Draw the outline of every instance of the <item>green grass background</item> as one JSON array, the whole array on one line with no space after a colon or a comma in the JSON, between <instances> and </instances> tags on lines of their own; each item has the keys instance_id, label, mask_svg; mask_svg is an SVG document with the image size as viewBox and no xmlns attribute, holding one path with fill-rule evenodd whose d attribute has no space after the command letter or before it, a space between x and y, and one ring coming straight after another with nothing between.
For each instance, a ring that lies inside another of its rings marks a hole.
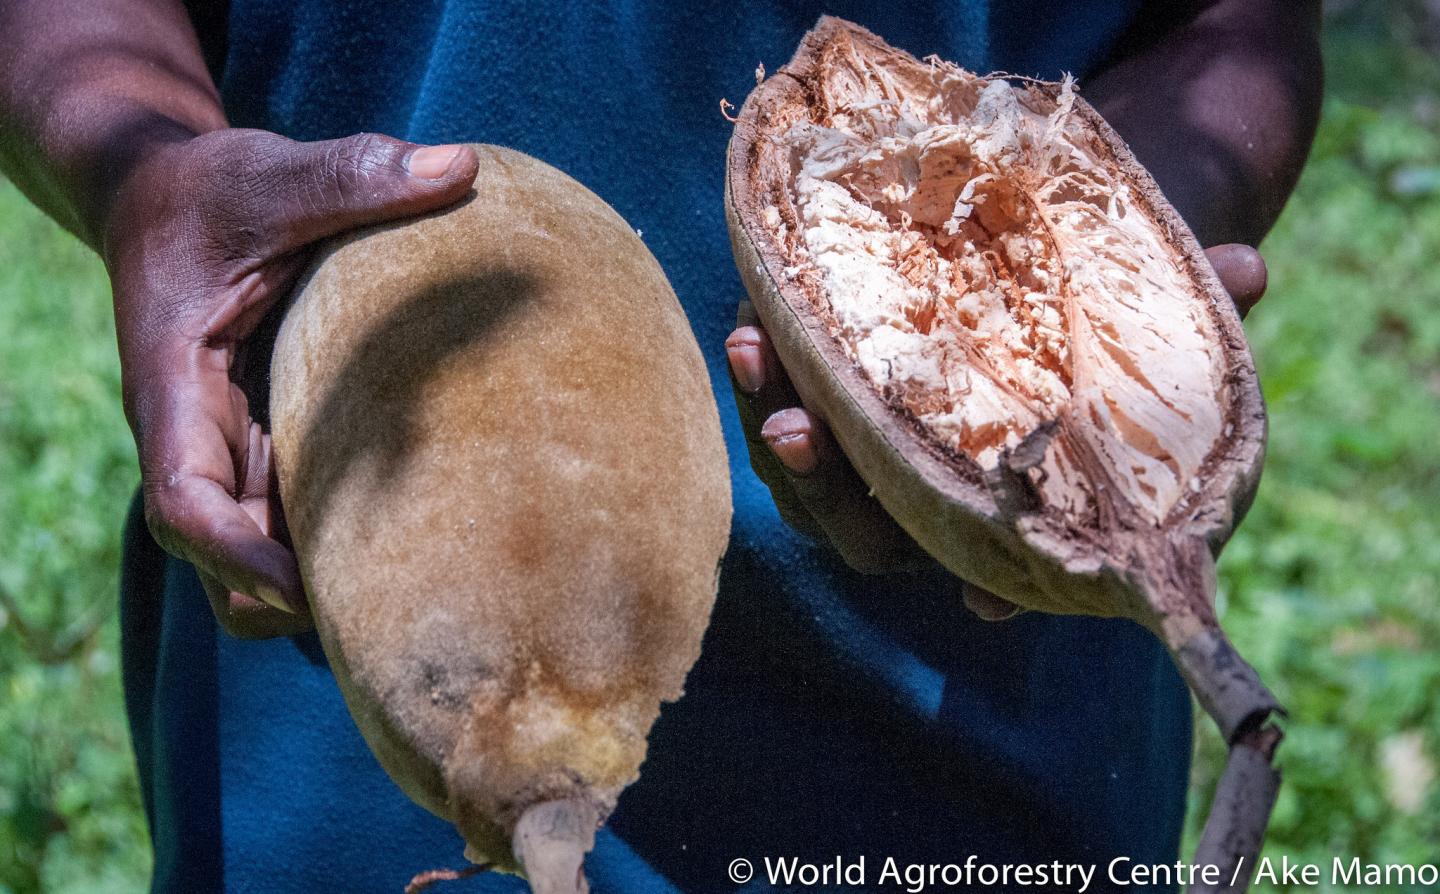
<instances>
[{"instance_id":1,"label":"green grass background","mask_svg":"<svg viewBox=\"0 0 1440 894\"><path fill-rule=\"evenodd\" d=\"M1433 763L1440 752L1440 306L1440 65L1423 44L1440 40L1440 19L1426 20L1415 3L1351 4L1330 16L1326 40L1329 90L1321 132L1299 190L1263 249L1271 265L1271 292L1247 324L1271 412L1269 458L1255 509L1221 560L1221 606L1232 637L1292 711L1283 752L1285 782L1266 852L1327 865L1338 854L1381 863L1440 860L1440 795ZM114 613L119 523L138 476L120 405L108 288L98 261L0 180L0 529L6 538L0 555L0 853L0 894L123 894L144 890L149 868L148 846L122 713ZM1223 754L1217 736L1201 723L1187 843L1189 853Z\"/></svg>"}]
</instances>

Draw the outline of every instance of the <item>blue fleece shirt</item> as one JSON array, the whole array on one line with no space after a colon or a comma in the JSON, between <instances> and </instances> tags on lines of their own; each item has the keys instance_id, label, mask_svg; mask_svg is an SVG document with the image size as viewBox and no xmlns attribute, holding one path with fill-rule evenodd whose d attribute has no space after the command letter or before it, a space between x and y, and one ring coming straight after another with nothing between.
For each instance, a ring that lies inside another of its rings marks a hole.
<instances>
[{"instance_id":1,"label":"blue fleece shirt","mask_svg":"<svg viewBox=\"0 0 1440 894\"><path fill-rule=\"evenodd\" d=\"M1136 14L1139 1L955 0L931 3L694 2L690 0L534 4L456 0L396 4L373 0L238 0L197 19L232 122L310 140L377 130L420 142L481 141L508 145L551 163L587 184L639 229L673 283L706 356L722 415L734 479L735 524L714 619L682 700L663 709L640 780L623 795L587 866L598 894L769 890L764 858L867 859L867 890L898 890L877 881L885 857L907 862L1105 863L1121 854L1147 863L1174 860L1182 820L1191 734L1189 700L1166 655L1149 634L1129 622L1028 615L995 625L972 618L941 575L857 576L829 551L786 529L750 466L727 381L723 344L743 292L730 253L722 209L723 160L730 127L716 109L721 97L740 103L753 85L757 62L775 70L823 11L854 19L915 54L936 53L972 68L1052 77L1094 70ZM192 569L160 553L132 513L122 585L126 691L156 855L155 892L338 892L396 894L417 870L463 864L455 831L410 802L382 773L353 726L314 637L240 642L218 632ZM517 879L488 875L448 886L455 894L526 890ZM745 857L760 870L742 889L726 877L730 861Z\"/></svg>"}]
</instances>

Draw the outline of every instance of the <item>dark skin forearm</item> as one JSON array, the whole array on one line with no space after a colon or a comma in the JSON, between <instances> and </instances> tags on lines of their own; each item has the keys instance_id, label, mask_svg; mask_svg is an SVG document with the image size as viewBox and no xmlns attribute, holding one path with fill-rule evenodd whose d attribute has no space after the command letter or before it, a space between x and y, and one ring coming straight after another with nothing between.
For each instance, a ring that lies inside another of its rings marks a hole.
<instances>
[{"instance_id":1,"label":"dark skin forearm","mask_svg":"<svg viewBox=\"0 0 1440 894\"><path fill-rule=\"evenodd\" d=\"M178 0L3 0L0 14L0 167L41 207L102 255L112 284L125 411L136 439L147 523L158 544L194 565L222 626L245 637L293 633L309 625L297 561L287 544L273 482L269 436L250 411L251 396L232 381L239 349L299 277L316 242L346 230L433 210L462 198L478 172L475 154L460 146L424 147L374 134L303 144L266 131L229 129L190 22Z\"/></svg>"},{"instance_id":2,"label":"dark skin forearm","mask_svg":"<svg viewBox=\"0 0 1440 894\"><path fill-rule=\"evenodd\" d=\"M0 4L0 130L0 169L38 206L97 251L102 249L104 223L117 189L131 168L160 144L177 143L226 126L225 116L184 7L175 0L16 0Z\"/></svg>"},{"instance_id":3,"label":"dark skin forearm","mask_svg":"<svg viewBox=\"0 0 1440 894\"><path fill-rule=\"evenodd\" d=\"M1317 0L1192 0L1170 4L1161 21L1140 25L1126 37L1111 64L1081 85L1082 93L1124 137L1205 246L1234 243L1256 246L1276 220L1296 182L1318 124L1322 86L1322 67L1319 44L1320 4Z\"/></svg>"}]
</instances>

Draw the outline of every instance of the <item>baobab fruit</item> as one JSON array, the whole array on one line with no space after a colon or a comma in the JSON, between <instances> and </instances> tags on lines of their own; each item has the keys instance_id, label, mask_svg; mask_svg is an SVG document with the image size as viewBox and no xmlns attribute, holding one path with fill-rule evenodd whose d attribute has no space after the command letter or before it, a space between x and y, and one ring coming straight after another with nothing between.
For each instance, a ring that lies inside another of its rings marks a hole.
<instances>
[{"instance_id":1,"label":"baobab fruit","mask_svg":"<svg viewBox=\"0 0 1440 894\"><path fill-rule=\"evenodd\" d=\"M1270 753L1274 741L1251 741L1277 704L1220 633L1213 608L1214 559L1254 496L1263 454L1266 414L1237 312L1190 231L1119 137L1078 94L1075 84L979 76L936 58L919 61L851 23L825 17L805 38L793 60L754 89L738 116L729 150L725 202L737 264L757 311L802 399L829 427L876 498L921 547L958 575L1030 610L1133 618L1158 633L1229 740Z\"/></svg>"},{"instance_id":2,"label":"baobab fruit","mask_svg":"<svg viewBox=\"0 0 1440 894\"><path fill-rule=\"evenodd\" d=\"M325 247L303 282L280 330L272 367L273 442L282 499L321 641L355 721L385 770L418 804L457 825L471 861L527 874L539 893L585 890L579 863L624 786L636 779L661 703L679 698L711 611L731 517L726 455L708 375L690 327L660 267L633 229L597 196L558 170L512 150L479 145L480 172L470 197L446 211L349 235Z\"/></svg>"}]
</instances>

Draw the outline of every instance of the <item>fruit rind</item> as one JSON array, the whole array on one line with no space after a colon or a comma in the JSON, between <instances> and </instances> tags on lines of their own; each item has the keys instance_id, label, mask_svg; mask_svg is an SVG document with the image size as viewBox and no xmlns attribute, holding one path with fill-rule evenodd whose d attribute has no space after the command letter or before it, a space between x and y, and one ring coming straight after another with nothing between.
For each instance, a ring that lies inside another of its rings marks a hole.
<instances>
[{"instance_id":1,"label":"fruit rind","mask_svg":"<svg viewBox=\"0 0 1440 894\"><path fill-rule=\"evenodd\" d=\"M887 510L925 549L958 575L1028 607L1060 612L1141 617L1155 627L1162 609L1145 605L1124 577L1124 560L1113 561L1116 544L1082 536L1051 513L1007 515L987 487L981 469L963 455L942 452L917 433L915 420L895 412L859 373L820 317L804 301L785 298L785 264L762 227L763 196L757 194L755 146L783 121L791 121L807 101L807 85L824 47L833 40L853 40L868 52L903 55L860 27L826 16L804 40L794 59L753 91L738 115L726 169L725 204L736 262L759 315L805 403L827 420L851 461ZM1194 237L1123 142L1094 110L1077 98L1073 113L1092 129L1167 237L1198 290L1226 355L1226 435L1202 466L1200 489L1186 496L1166 520L1171 536L1201 539L1218 552L1252 499L1261 467L1265 429L1263 403L1237 314ZM1031 87L1055 94L1057 84Z\"/></svg>"}]
</instances>

